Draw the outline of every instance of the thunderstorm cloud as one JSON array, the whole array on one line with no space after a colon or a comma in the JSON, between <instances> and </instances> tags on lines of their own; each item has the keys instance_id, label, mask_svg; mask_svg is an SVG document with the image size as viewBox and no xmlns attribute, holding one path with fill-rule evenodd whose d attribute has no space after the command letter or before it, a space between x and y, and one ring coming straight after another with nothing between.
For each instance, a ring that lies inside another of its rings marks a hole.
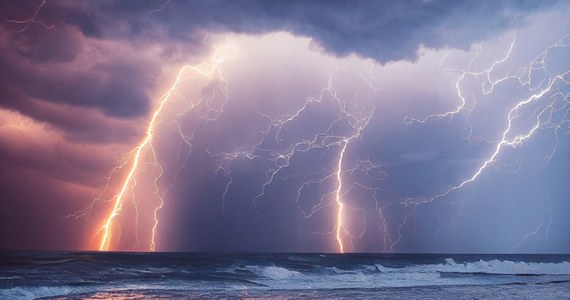
<instances>
[{"instance_id":1,"label":"thunderstorm cloud","mask_svg":"<svg viewBox=\"0 0 570 300\"><path fill-rule=\"evenodd\" d=\"M122 250L145 250L156 241L157 250L216 251L338 251L339 242L347 251L446 252L569 252L570 244L567 234L569 159L569 126L570 6L564 1L449 1L427 0L387 1L111 1L28 0L0 2L0 242L0 249L97 249L101 225L107 218L133 159L133 150L143 138L155 110L180 73L182 82L166 101L153 137L122 206L121 217L113 221L113 247ZM216 52L231 56L209 74L212 57ZM338 200L345 204L341 224L337 218ZM183 65L196 67L179 73Z\"/></svg>"}]
</instances>

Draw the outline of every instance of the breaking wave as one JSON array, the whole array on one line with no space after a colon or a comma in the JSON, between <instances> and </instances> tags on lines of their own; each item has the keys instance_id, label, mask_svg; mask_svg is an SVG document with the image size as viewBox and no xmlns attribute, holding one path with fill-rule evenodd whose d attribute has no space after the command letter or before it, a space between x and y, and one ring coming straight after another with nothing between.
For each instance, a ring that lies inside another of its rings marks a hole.
<instances>
[{"instance_id":1,"label":"breaking wave","mask_svg":"<svg viewBox=\"0 0 570 300\"><path fill-rule=\"evenodd\" d=\"M389 268L377 263L376 268L381 272L387 273L396 272L428 272L451 273L476 274L501 275L570 275L570 263L566 261L558 263L517 262L506 260L503 261L494 259L489 261L481 260L475 262L457 263L451 258L446 258L444 264L430 265L420 265L407 267L402 269L396 268Z\"/></svg>"},{"instance_id":2,"label":"breaking wave","mask_svg":"<svg viewBox=\"0 0 570 300\"><path fill-rule=\"evenodd\" d=\"M0 299L28 299L77 295L89 295L92 299L103 295L127 295L130 291L151 293L155 295L184 295L190 293L204 294L246 291L299 291L310 290L329 291L404 288L412 289L431 286L452 287L512 285L534 287L569 285L570 281L570 256L556 256L462 255L452 256L432 255L408 255L356 254L352 255L316 254L195 254L191 253L142 255L121 253L67 254L54 255L41 253L25 256L3 256L1 262L3 266L0 270Z\"/></svg>"}]
</instances>

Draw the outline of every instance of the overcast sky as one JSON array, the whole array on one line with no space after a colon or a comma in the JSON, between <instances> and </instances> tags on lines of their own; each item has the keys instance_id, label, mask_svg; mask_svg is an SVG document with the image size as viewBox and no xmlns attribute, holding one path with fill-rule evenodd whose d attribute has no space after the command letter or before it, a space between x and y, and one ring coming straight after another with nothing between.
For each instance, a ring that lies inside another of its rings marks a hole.
<instances>
[{"instance_id":1,"label":"overcast sky","mask_svg":"<svg viewBox=\"0 0 570 300\"><path fill-rule=\"evenodd\" d=\"M239 1L97 1L0 1L0 210L0 249L63 250L105 249L149 251L476 252L520 252L569 253L570 171L570 84L570 6L564 1Z\"/></svg>"}]
</instances>

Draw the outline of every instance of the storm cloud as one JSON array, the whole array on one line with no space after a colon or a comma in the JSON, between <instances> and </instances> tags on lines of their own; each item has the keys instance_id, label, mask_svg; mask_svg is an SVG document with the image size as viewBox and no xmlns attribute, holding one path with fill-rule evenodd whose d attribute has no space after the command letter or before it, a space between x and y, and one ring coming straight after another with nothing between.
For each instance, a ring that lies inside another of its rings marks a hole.
<instances>
[{"instance_id":1,"label":"storm cloud","mask_svg":"<svg viewBox=\"0 0 570 300\"><path fill-rule=\"evenodd\" d=\"M0 188L0 249L93 249L95 229L106 216L127 169L112 170L125 162L128 167L134 145L143 138L156 104L178 74L184 79L161 115L151 149L145 150L130 204L126 203L119 226L123 239L114 245L121 250L144 250L149 238L143 231L153 226L153 212L161 219L157 240L160 250L223 251L335 251L336 171L341 165L346 224L342 238L352 251L455 251L459 252L568 251L570 243L562 234L567 223L563 212L569 210L564 183L568 155L567 82L558 80L544 97L517 112L509 139L539 123L536 135L521 145L505 147L478 182L436 201L432 199L469 178L494 151L508 123L508 111L519 102L547 88L549 81L568 70L568 5L561 1L162 1L4 1L0 3ZM236 48L236 58L226 61L214 74L178 73L182 65L200 66L226 40ZM465 103L454 115L438 116L459 106ZM339 152L347 151L339 165ZM156 211L161 198L166 202Z\"/></svg>"}]
</instances>

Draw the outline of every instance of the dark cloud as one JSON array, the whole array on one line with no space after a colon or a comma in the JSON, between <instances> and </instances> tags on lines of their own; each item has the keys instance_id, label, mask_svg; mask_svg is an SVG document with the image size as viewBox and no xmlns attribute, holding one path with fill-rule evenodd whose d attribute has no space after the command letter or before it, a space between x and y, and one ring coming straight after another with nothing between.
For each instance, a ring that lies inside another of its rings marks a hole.
<instances>
[{"instance_id":1,"label":"dark cloud","mask_svg":"<svg viewBox=\"0 0 570 300\"><path fill-rule=\"evenodd\" d=\"M516 1L486 2L482 5L473 1L292 1L286 2L264 1L171 1L167 3L160 1L88 1L84 2L48 1L36 16L37 22L26 24L11 23L7 20L24 20L30 17L39 4L32 1L0 3L0 9L6 19L3 23L0 67L3 71L0 105L10 107L14 105L12 93L18 91L38 100L97 108L111 116L129 118L144 115L150 107L149 93L155 86L161 62L144 55L145 49L162 44L163 62L188 56L182 53L201 53L209 47L204 39L208 34L221 32L260 33L282 30L310 37L326 51L341 56L353 53L382 62L403 59L415 59L419 45L436 48L447 47L466 47L474 42L524 20L525 11L534 11L552 3L548 2L523 3ZM99 42L112 40L114 44L102 46ZM55 26L52 31L44 26Z\"/></svg>"},{"instance_id":2,"label":"dark cloud","mask_svg":"<svg viewBox=\"0 0 570 300\"><path fill-rule=\"evenodd\" d=\"M240 1L174 1L162 7L163 1L126 1L92 2L82 7L96 18L97 22L85 24L85 18L80 18L81 22L75 23L85 34L113 38L135 37L154 40L176 40L188 43L199 43L205 34L215 32L262 33L279 30L289 31L295 34L311 37L328 52L343 56L352 53L375 59L380 62L415 58L420 44L431 48L454 47L464 47L523 21L527 12L533 12L553 5L555 1L536 1L532 2L516 1L425 1L418 0L398 1Z\"/></svg>"},{"instance_id":3,"label":"dark cloud","mask_svg":"<svg viewBox=\"0 0 570 300\"><path fill-rule=\"evenodd\" d=\"M14 98L28 97L34 99L55 103L69 104L78 106L99 108L110 116L123 117L140 116L148 111L150 104L147 93L154 85L159 73L158 67L145 58L130 55L120 48L107 47L102 49L89 49L100 52L91 54L81 50L85 46L97 47L90 45L74 32L63 34L57 30L38 33L38 28L19 33L3 33L9 36L2 46L0 60L0 66L3 70L0 80L2 92L0 106L11 107L19 105ZM27 113L26 108L20 107L22 113ZM81 58L77 58L80 54L84 54ZM43 38L36 38L37 34Z\"/></svg>"}]
</instances>

